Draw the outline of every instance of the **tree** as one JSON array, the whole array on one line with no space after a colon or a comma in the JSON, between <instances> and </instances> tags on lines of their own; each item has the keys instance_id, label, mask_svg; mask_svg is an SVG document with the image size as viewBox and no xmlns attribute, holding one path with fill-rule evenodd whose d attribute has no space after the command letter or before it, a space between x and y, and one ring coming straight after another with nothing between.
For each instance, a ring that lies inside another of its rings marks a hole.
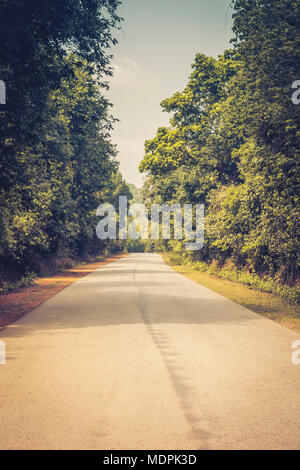
<instances>
[{"instance_id":1,"label":"tree","mask_svg":"<svg viewBox=\"0 0 300 470\"><path fill-rule=\"evenodd\" d=\"M221 264L230 258L237 266L249 268L260 274L268 274L290 283L296 282L299 266L299 243L297 237L299 230L299 117L300 107L291 103L292 85L300 68L297 46L300 40L299 29L300 25L299 2L291 0L234 0L233 4L234 12L234 50L227 51L216 60L197 53L188 84L182 93L177 93L162 102L163 110L172 113L169 128L159 128L156 137L145 142L145 155L139 169L148 176L145 190L147 197L159 202L206 202L205 247L198 256L210 261L216 258Z\"/></svg>"},{"instance_id":2,"label":"tree","mask_svg":"<svg viewBox=\"0 0 300 470\"><path fill-rule=\"evenodd\" d=\"M99 203L108 198L113 176L117 171L116 150L108 138L114 122L109 110L110 104L100 91L106 86L105 77L111 75L109 47L116 42L112 35L120 20L115 11L119 3L115 0L50 1L0 0L0 18L2 25L0 33L0 76L7 84L7 106L0 113L0 202L1 206L0 263L2 272L12 268L19 270L21 274L32 269L39 258L67 254L77 255L101 245L93 233L96 223L95 210Z\"/></svg>"}]
</instances>

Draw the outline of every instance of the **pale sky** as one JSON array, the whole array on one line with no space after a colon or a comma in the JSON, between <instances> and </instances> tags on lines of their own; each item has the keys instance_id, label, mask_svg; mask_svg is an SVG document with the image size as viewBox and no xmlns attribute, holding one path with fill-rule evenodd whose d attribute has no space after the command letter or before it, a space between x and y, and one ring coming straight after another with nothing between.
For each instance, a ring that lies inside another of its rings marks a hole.
<instances>
[{"instance_id":1,"label":"pale sky","mask_svg":"<svg viewBox=\"0 0 300 470\"><path fill-rule=\"evenodd\" d=\"M194 58L197 52L216 57L230 46L232 20L230 7L231 0L124 0L119 8L119 15L124 18L121 31L117 32L118 45L113 48L114 77L110 81L109 98L113 104L113 115L121 120L115 126L112 136L113 143L117 144L119 152L120 170L126 181L141 187L144 178L138 171L138 166L144 155L144 140L153 138L159 126L168 125L170 115L161 111L160 102L177 91L182 91L187 83Z\"/></svg>"}]
</instances>

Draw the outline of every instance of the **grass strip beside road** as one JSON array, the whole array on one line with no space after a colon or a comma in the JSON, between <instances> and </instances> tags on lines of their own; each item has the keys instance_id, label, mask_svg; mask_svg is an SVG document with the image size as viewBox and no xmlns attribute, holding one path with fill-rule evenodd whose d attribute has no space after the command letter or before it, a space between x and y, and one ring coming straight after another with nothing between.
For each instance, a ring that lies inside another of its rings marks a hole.
<instances>
[{"instance_id":1,"label":"grass strip beside road","mask_svg":"<svg viewBox=\"0 0 300 470\"><path fill-rule=\"evenodd\" d=\"M175 271L184 275L188 278L220 294L258 314L275 321L282 325L295 331L300 333L300 306L287 303L285 300L271 294L252 289L240 283L220 278L212 274L196 270L192 264L183 265L175 263L164 253L163 257L166 263L170 265Z\"/></svg>"}]
</instances>

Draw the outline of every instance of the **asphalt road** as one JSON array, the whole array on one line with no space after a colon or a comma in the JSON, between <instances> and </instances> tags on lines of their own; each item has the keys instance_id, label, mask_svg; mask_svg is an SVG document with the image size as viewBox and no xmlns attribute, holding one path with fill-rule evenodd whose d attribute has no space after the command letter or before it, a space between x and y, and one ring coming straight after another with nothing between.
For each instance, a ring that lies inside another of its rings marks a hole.
<instances>
[{"instance_id":1,"label":"asphalt road","mask_svg":"<svg viewBox=\"0 0 300 470\"><path fill-rule=\"evenodd\" d=\"M300 367L291 363L291 344L299 335L270 321L187 279L166 266L158 254L133 254L101 268L71 285L14 324L1 332L0 339L6 343L7 363L0 366L0 449L279 449L300 449Z\"/></svg>"}]
</instances>

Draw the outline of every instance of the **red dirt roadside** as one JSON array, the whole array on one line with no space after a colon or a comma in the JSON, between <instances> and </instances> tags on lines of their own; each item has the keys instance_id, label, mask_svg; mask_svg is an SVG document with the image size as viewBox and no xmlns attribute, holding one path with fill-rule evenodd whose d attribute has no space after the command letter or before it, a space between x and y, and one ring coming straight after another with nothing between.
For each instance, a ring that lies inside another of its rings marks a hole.
<instances>
[{"instance_id":1,"label":"red dirt roadside","mask_svg":"<svg viewBox=\"0 0 300 470\"><path fill-rule=\"evenodd\" d=\"M35 308L43 302L63 289L72 283L92 272L100 267L126 256L126 254L121 254L117 255L111 255L98 262L83 264L71 269L52 276L39 278L35 280L32 286L20 288L8 293L0 295L0 330L12 323Z\"/></svg>"}]
</instances>

